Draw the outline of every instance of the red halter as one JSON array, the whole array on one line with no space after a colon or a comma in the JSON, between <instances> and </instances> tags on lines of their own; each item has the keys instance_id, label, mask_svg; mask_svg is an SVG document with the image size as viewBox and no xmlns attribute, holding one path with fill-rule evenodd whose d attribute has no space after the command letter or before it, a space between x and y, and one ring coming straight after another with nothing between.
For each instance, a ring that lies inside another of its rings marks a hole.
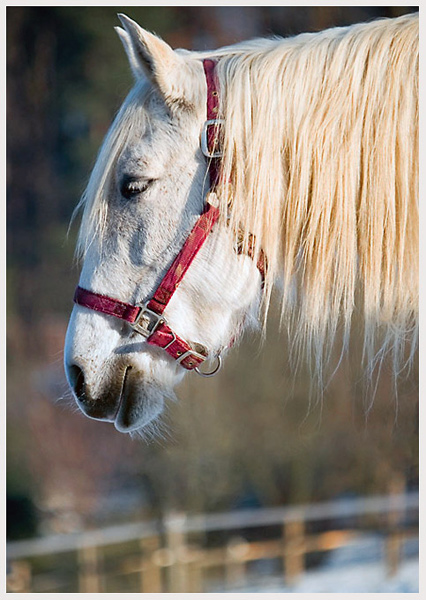
<instances>
[{"instance_id":1,"label":"red halter","mask_svg":"<svg viewBox=\"0 0 426 600\"><path fill-rule=\"evenodd\" d=\"M148 344L162 348L185 368L190 370L196 368L207 358L208 350L200 344L190 345L176 334L168 325L162 315L171 298L196 255L206 239L219 215L218 209L208 204L206 209L199 218L180 251L158 287L151 300L144 306L134 306L84 289L78 286L75 293L74 302L82 306L120 318L130 323L134 330L145 336Z\"/></svg>"},{"instance_id":2,"label":"red halter","mask_svg":"<svg viewBox=\"0 0 426 600\"><path fill-rule=\"evenodd\" d=\"M163 315L165 309L196 255L204 243L219 217L219 209L207 203L205 208L178 254L151 299L143 306L134 306L77 286L74 297L74 302L81 306L122 319L130 323L133 329L144 336L148 344L162 348L183 367L189 370L196 369L201 375L213 375L220 367L220 356L217 357L217 367L210 373L203 373L197 368L208 356L208 349L199 343L190 344L178 336L168 325ZM209 159L210 191L218 185L220 165L218 146L219 129L221 121L217 119L219 103L218 86L214 60L206 59L203 63L207 86L207 120L204 125L201 137L201 147L203 152ZM263 279L263 265L258 265Z\"/></svg>"}]
</instances>

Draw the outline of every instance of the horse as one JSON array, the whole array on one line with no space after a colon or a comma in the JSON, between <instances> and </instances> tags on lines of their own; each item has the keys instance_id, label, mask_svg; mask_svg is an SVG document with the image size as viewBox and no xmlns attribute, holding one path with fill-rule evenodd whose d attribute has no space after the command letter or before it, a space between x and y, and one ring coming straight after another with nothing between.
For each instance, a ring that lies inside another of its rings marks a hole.
<instances>
[{"instance_id":1,"label":"horse","mask_svg":"<svg viewBox=\"0 0 426 600\"><path fill-rule=\"evenodd\" d=\"M76 252L83 264L65 340L65 372L77 404L87 417L112 422L118 431L131 434L146 431L155 424L187 370L210 376L218 370L223 356L246 329L256 327L264 331L273 290L281 303L281 324L291 332L291 349L296 355L304 349L320 374L338 338L343 354L353 333L354 318L362 319L362 362L369 373L388 355L396 378L412 360L417 348L418 309L418 13L284 38L256 39L207 52L176 50L123 14L118 14L122 27L116 27L135 80L103 142L87 186L76 210L83 211Z\"/></svg>"}]
</instances>

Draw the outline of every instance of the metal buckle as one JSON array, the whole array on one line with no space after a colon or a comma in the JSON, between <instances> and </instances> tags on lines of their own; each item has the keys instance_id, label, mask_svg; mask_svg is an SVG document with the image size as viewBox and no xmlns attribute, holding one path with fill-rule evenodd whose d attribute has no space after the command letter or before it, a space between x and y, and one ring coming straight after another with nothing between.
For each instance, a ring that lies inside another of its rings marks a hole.
<instances>
[{"instance_id":1,"label":"metal buckle","mask_svg":"<svg viewBox=\"0 0 426 600\"><path fill-rule=\"evenodd\" d=\"M166 322L165 318L157 313L149 309L145 306L140 306L141 309L135 321L131 323L131 327L136 331L146 337L148 337L153 334L159 325Z\"/></svg>"},{"instance_id":2,"label":"metal buckle","mask_svg":"<svg viewBox=\"0 0 426 600\"><path fill-rule=\"evenodd\" d=\"M180 364L183 360L189 356L194 356L198 358L204 360L202 361L206 360L206 356L203 355L199 353L194 350L188 350L176 359L176 362Z\"/></svg>"},{"instance_id":3,"label":"metal buckle","mask_svg":"<svg viewBox=\"0 0 426 600\"><path fill-rule=\"evenodd\" d=\"M217 158L222 157L223 153L220 149L217 149L210 151L208 141L208 128L212 126L218 126L223 124L226 122L222 119L211 119L205 121L203 127L201 134L201 149L204 155L208 158Z\"/></svg>"}]
</instances>

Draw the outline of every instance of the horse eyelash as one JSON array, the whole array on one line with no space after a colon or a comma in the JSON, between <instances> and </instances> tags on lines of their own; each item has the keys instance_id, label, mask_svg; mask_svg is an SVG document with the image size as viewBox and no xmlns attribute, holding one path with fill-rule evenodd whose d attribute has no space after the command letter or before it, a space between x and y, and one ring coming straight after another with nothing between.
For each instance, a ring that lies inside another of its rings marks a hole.
<instances>
[{"instance_id":1,"label":"horse eyelash","mask_svg":"<svg viewBox=\"0 0 426 600\"><path fill-rule=\"evenodd\" d=\"M120 193L125 199L129 199L145 192L150 186L154 181L154 179L140 180L131 179L130 177L124 177L120 185Z\"/></svg>"}]
</instances>

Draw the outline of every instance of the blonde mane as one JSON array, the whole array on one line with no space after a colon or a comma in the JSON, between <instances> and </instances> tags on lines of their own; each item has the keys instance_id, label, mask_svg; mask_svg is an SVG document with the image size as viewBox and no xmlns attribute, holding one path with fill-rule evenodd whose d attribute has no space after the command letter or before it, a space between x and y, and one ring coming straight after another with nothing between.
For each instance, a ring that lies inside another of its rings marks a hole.
<instances>
[{"instance_id":1,"label":"blonde mane","mask_svg":"<svg viewBox=\"0 0 426 600\"><path fill-rule=\"evenodd\" d=\"M222 49L210 54L218 58L218 74L223 97L221 113L225 120L224 131L223 185L219 195L223 215L231 214L231 226L253 233L266 254L268 262L264 305L267 313L274 281L283 280L282 320L291 327L295 344L313 349L318 365L330 349L340 327L346 345L355 312L363 317L365 358L370 366L390 348L393 352L395 370L399 369L408 343L414 353L418 315L418 15L408 15L397 19L388 19L281 40L258 40Z\"/></svg>"}]
</instances>

